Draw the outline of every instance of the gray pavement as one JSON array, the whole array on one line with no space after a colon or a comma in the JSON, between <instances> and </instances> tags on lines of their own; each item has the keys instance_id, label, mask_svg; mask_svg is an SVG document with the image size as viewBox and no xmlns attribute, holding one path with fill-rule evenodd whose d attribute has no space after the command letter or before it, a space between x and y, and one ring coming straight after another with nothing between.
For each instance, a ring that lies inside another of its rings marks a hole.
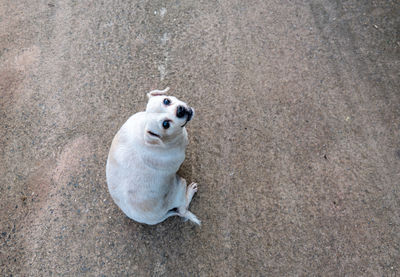
<instances>
[{"instance_id":1,"label":"gray pavement","mask_svg":"<svg viewBox=\"0 0 400 277\"><path fill-rule=\"evenodd\" d=\"M353 276L400 276L400 5L398 1L280 1L241 1L237 0L205 1L146 1L2 0L0 8L0 276ZM200 228L178 218L170 218L157 226L145 226L129 220L112 201L105 182L105 163L112 137L130 115L145 108L147 91L167 87L177 96L196 108L196 117L188 126L190 141L186 159L179 173L188 180L199 182L199 189L190 208L204 223Z\"/></svg>"}]
</instances>

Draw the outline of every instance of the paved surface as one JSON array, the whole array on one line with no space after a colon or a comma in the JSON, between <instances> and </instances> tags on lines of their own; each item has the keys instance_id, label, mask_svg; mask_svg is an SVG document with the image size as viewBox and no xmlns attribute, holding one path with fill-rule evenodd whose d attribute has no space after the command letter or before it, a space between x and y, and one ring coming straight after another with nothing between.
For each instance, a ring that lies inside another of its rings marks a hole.
<instances>
[{"instance_id":1,"label":"paved surface","mask_svg":"<svg viewBox=\"0 0 400 277\"><path fill-rule=\"evenodd\" d=\"M0 275L27 276L71 275L112 276L394 276L400 275L400 36L400 5L398 1L283 1L279 0L163 1L76 1L2 0L0 4L0 229ZM190 181L197 181L201 186L190 208L204 222L201 228L172 217L158 226L144 226L131 221L121 213L108 195L105 179L105 161L112 138L121 125L131 114L144 109L148 90L170 86L174 94L195 107L197 116L189 125L190 143L181 174Z\"/></svg>"}]
</instances>

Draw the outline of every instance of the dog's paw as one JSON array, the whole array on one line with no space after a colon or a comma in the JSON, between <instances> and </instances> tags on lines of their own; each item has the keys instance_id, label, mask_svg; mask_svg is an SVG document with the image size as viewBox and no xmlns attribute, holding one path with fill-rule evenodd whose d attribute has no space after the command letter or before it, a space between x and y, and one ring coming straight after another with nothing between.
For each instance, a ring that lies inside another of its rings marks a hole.
<instances>
[{"instance_id":1,"label":"dog's paw","mask_svg":"<svg viewBox=\"0 0 400 277\"><path fill-rule=\"evenodd\" d=\"M197 191L197 183L191 183L186 189L186 208L190 206L189 205L192 200L193 196Z\"/></svg>"},{"instance_id":2,"label":"dog's paw","mask_svg":"<svg viewBox=\"0 0 400 277\"><path fill-rule=\"evenodd\" d=\"M193 191L193 195L196 191L197 193L198 188L198 184L196 183L191 183L188 188L189 191Z\"/></svg>"},{"instance_id":3,"label":"dog's paw","mask_svg":"<svg viewBox=\"0 0 400 277\"><path fill-rule=\"evenodd\" d=\"M198 188L198 187L197 183L191 183L187 188L186 194L187 200L186 198L187 203L186 201L186 207L188 207L192 199L194 194L197 192Z\"/></svg>"}]
</instances>

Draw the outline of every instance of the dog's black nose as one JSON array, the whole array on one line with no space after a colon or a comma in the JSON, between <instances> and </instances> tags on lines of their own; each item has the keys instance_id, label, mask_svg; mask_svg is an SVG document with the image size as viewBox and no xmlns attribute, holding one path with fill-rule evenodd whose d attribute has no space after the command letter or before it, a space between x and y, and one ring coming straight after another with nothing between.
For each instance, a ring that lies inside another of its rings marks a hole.
<instances>
[{"instance_id":1,"label":"dog's black nose","mask_svg":"<svg viewBox=\"0 0 400 277\"><path fill-rule=\"evenodd\" d=\"M178 118L180 118L184 117L187 112L186 108L182 106L178 106L176 115L177 115Z\"/></svg>"}]
</instances>

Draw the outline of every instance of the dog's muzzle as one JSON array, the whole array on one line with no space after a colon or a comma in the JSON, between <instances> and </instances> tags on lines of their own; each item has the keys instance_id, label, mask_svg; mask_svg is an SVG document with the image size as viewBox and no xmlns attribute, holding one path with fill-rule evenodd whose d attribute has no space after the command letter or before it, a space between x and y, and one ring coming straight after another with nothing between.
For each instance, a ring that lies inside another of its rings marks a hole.
<instances>
[{"instance_id":1,"label":"dog's muzzle","mask_svg":"<svg viewBox=\"0 0 400 277\"><path fill-rule=\"evenodd\" d=\"M188 123L186 122L190 121L193 115L193 110L190 108L188 108L188 109L183 106L178 106L177 110L176 115L178 118L182 118L186 116L187 116L185 124L181 127L183 127Z\"/></svg>"}]
</instances>

